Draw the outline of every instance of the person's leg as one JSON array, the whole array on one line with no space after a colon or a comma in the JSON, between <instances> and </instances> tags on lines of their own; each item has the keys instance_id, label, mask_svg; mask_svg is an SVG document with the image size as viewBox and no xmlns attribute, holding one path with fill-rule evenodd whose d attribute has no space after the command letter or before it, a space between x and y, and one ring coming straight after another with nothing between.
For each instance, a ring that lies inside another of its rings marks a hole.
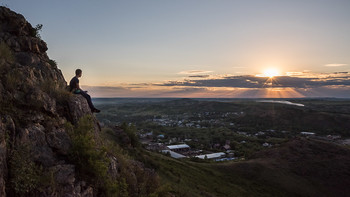
<instances>
[{"instance_id":1,"label":"person's leg","mask_svg":"<svg viewBox=\"0 0 350 197\"><path fill-rule=\"evenodd\" d=\"M80 93L85 99L86 97L86 99L91 110L94 110L95 108L91 100L90 94L89 96L86 92L82 91L80 91Z\"/></svg>"}]
</instances>

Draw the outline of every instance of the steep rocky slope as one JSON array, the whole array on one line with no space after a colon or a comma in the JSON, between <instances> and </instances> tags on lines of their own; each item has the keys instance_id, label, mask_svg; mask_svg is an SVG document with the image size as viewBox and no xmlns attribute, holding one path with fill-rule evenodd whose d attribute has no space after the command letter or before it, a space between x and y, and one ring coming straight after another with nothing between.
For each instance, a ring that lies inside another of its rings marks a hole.
<instances>
[{"instance_id":1,"label":"steep rocky slope","mask_svg":"<svg viewBox=\"0 0 350 197\"><path fill-rule=\"evenodd\" d=\"M38 35L38 29L31 26L22 15L16 13L5 7L0 7L0 196L96 196L114 194L126 195L129 190L129 196L137 196L141 191L139 176L148 172L147 178L157 178L152 170L145 169L142 164L124 159L128 165L122 169L119 158L102 148L100 136L101 131L97 120L91 113L85 99L79 95L73 95L65 91L66 82L61 72L57 67L56 62L50 59L46 53L47 45ZM125 173L126 169L129 169L130 175L122 177L121 173ZM103 187L112 190L104 191ZM86 121L79 123L82 118ZM131 184L136 186L131 188ZM109 186L105 186L108 182Z\"/></svg>"},{"instance_id":2,"label":"steep rocky slope","mask_svg":"<svg viewBox=\"0 0 350 197\"><path fill-rule=\"evenodd\" d=\"M26 149L31 156L27 162L34 162L26 165L34 165L39 166L46 170L50 169L58 186L55 193L64 195L67 194L88 196L93 194L93 189L83 182L76 179L74 165L66 162L64 157L67 156L71 143L68 135L65 131L64 124L68 121L76 122L79 117L87 114L91 114L84 98L77 96L70 98L69 94L64 92L66 82L61 72L57 67L54 61L50 60L46 53L47 47L46 43L36 36L38 32L25 19L22 15L17 14L4 7L0 7L0 43L1 47L0 64L0 104L1 110L0 133L1 137L0 152L1 171L0 184L0 196L6 196L6 192L16 194L16 189L14 184L22 184L23 188L25 184L29 184L30 180L26 183L14 183L15 176L27 176L24 174L13 174L17 172L10 173L16 154L22 157L24 156L21 149ZM65 102L80 106L69 109L69 105L64 105ZM28 185L24 190L30 190L32 186ZM43 191L43 194L48 194L49 191Z\"/></svg>"}]
</instances>

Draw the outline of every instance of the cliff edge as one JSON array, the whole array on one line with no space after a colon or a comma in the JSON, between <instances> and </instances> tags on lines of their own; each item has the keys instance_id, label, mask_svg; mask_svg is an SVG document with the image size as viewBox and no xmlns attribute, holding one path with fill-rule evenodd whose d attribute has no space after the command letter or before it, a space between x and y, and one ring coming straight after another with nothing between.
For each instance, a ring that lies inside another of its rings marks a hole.
<instances>
[{"instance_id":1,"label":"cliff edge","mask_svg":"<svg viewBox=\"0 0 350 197\"><path fill-rule=\"evenodd\" d=\"M82 117L89 116L92 126L92 130L95 134L101 131L98 122L91 113L85 99L79 95L73 95L65 90L66 82L55 61L50 59L46 53L48 45L40 37L38 33L39 29L34 27L21 15L1 6L0 11L0 173L0 196L94 196L94 187L86 180L77 175L77 168L71 157L72 137L68 132L68 128L75 128Z\"/></svg>"}]
</instances>

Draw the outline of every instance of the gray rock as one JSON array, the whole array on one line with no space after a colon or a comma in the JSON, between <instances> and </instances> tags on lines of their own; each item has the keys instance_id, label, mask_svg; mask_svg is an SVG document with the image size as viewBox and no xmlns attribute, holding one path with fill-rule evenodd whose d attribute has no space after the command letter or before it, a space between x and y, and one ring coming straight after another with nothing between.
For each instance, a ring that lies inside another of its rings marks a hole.
<instances>
[{"instance_id":1,"label":"gray rock","mask_svg":"<svg viewBox=\"0 0 350 197\"><path fill-rule=\"evenodd\" d=\"M55 129L47 133L47 141L50 147L55 149L57 152L58 153L63 155L67 155L69 150L71 146L71 142L69 137L65 130L61 128L57 129Z\"/></svg>"},{"instance_id":2,"label":"gray rock","mask_svg":"<svg viewBox=\"0 0 350 197\"><path fill-rule=\"evenodd\" d=\"M58 165L50 168L54 174L55 180L58 184L65 185L73 185L75 181L75 169L74 165L71 165L68 164L64 165Z\"/></svg>"},{"instance_id":3,"label":"gray rock","mask_svg":"<svg viewBox=\"0 0 350 197\"><path fill-rule=\"evenodd\" d=\"M100 131L101 129L97 119L96 118L92 113L86 100L82 95L77 94L73 94L70 99L69 102L69 108L73 124L77 124L81 118L87 115L89 115L92 117L94 125L95 131Z\"/></svg>"},{"instance_id":4,"label":"gray rock","mask_svg":"<svg viewBox=\"0 0 350 197\"><path fill-rule=\"evenodd\" d=\"M83 192L82 190L81 197L93 197L94 195L93 188L91 187L87 187Z\"/></svg>"},{"instance_id":5,"label":"gray rock","mask_svg":"<svg viewBox=\"0 0 350 197\"><path fill-rule=\"evenodd\" d=\"M36 58L36 57L29 53L25 52L18 52L14 55L16 56L16 60L22 65L31 65L35 63L37 59Z\"/></svg>"},{"instance_id":6,"label":"gray rock","mask_svg":"<svg viewBox=\"0 0 350 197\"><path fill-rule=\"evenodd\" d=\"M75 94L70 98L69 103L69 107L70 113L72 116L72 120L74 124L77 124L80 119L81 118L86 115L91 115L92 117L92 114L88 104L85 98L82 96L78 94Z\"/></svg>"},{"instance_id":7,"label":"gray rock","mask_svg":"<svg viewBox=\"0 0 350 197\"><path fill-rule=\"evenodd\" d=\"M37 107L41 107L47 112L54 114L56 113L56 101L52 98L45 92L37 88L38 89L34 89L28 96L27 94L27 102L31 103Z\"/></svg>"},{"instance_id":8,"label":"gray rock","mask_svg":"<svg viewBox=\"0 0 350 197\"><path fill-rule=\"evenodd\" d=\"M29 145L29 147L32 151L33 156L33 160L40 163L44 166L48 167L54 165L54 164L57 160L55 157L54 153L50 147L48 145L46 141L46 135L44 131L45 129L42 125L38 124L34 124L25 129L20 129L16 140L17 146L22 145Z\"/></svg>"},{"instance_id":9,"label":"gray rock","mask_svg":"<svg viewBox=\"0 0 350 197\"><path fill-rule=\"evenodd\" d=\"M7 156L6 151L7 153L6 140L6 130L4 125L2 121L0 123L0 173L1 171L0 178L0 196L6 196L5 185L6 187L6 182L5 182L7 171Z\"/></svg>"},{"instance_id":10,"label":"gray rock","mask_svg":"<svg viewBox=\"0 0 350 197\"><path fill-rule=\"evenodd\" d=\"M11 117L9 116L4 116L0 118L0 196L6 196L6 190L5 192L6 186L6 182L8 170L7 167L7 141L10 140L10 135L14 134L15 130L15 125Z\"/></svg>"},{"instance_id":11,"label":"gray rock","mask_svg":"<svg viewBox=\"0 0 350 197\"><path fill-rule=\"evenodd\" d=\"M121 175L119 174L120 168L119 170L120 165L116 157L112 156L110 156L109 159L110 159L110 163L108 169L108 174L113 178L111 179L115 180Z\"/></svg>"}]
</instances>

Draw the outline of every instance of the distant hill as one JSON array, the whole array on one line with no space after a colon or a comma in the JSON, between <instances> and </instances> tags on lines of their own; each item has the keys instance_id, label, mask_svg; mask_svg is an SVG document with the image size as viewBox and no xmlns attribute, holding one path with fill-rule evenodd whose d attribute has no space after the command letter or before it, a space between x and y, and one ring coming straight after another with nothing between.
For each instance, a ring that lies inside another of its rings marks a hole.
<instances>
[{"instance_id":1,"label":"distant hill","mask_svg":"<svg viewBox=\"0 0 350 197\"><path fill-rule=\"evenodd\" d=\"M132 102L115 105L109 103L100 103L99 106L104 111L99 117L118 114L119 119L127 115L129 120L132 117L139 118L146 115L176 115L196 113L211 112L223 113L230 112L244 112L243 115L235 117L230 120L236 124L237 129L256 130L273 129L300 132L305 131L314 132L320 135L336 134L344 136L350 136L350 100L341 100L309 99L287 100L306 105L304 107L277 103L264 103L253 100L236 100L228 102L210 101L191 99L178 99L161 101L157 99L149 103L144 100L138 101L136 98L136 102Z\"/></svg>"}]
</instances>

